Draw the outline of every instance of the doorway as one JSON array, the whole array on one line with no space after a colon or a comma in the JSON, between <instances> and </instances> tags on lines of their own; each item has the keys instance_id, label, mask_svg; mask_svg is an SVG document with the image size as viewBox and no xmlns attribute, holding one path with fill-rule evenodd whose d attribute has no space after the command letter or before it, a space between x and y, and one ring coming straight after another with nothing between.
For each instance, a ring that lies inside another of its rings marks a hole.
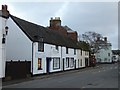
<instances>
[{"instance_id":1,"label":"doorway","mask_svg":"<svg viewBox=\"0 0 120 90\"><path fill-rule=\"evenodd\" d=\"M46 71L49 75L50 71L50 64L51 58L46 58Z\"/></svg>"},{"instance_id":2,"label":"doorway","mask_svg":"<svg viewBox=\"0 0 120 90\"><path fill-rule=\"evenodd\" d=\"M85 58L85 66L88 67L89 66L89 62L88 58Z\"/></svg>"}]
</instances>

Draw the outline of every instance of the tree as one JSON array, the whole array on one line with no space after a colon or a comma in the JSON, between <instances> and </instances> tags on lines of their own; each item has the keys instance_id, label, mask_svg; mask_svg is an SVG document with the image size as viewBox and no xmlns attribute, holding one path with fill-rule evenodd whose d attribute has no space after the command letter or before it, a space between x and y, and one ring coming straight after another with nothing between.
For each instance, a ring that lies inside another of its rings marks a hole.
<instances>
[{"instance_id":1,"label":"tree","mask_svg":"<svg viewBox=\"0 0 120 90\"><path fill-rule=\"evenodd\" d=\"M99 51L99 49L104 48L108 47L107 46L107 42L106 42L104 37L100 34L95 32L89 31L90 32L85 32L84 35L83 33L81 38L82 40L83 41L87 43L89 43L89 47L92 54L93 52L93 54Z\"/></svg>"}]
</instances>

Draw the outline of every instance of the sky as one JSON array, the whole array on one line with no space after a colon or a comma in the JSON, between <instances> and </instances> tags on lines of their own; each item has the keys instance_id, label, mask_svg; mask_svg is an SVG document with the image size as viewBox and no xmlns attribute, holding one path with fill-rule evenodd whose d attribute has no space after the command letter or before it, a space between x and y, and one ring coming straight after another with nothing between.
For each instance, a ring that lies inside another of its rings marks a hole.
<instances>
[{"instance_id":1,"label":"sky","mask_svg":"<svg viewBox=\"0 0 120 90\"><path fill-rule=\"evenodd\" d=\"M112 49L118 49L118 2L114 1L116 2L109 2L105 0L103 1L105 2L97 2L94 0L90 2L89 2L85 0L85 2L73 1L62 1L58 2L54 0L53 2L47 1L46 0L43 2L41 1L35 2L32 0L28 1L30 2L14 2L16 1L8 2L4 2L0 4L6 4L8 5L8 9L10 13L11 14L18 17L34 23L44 26L49 26L49 21L51 17L60 17L62 21L62 25L64 26L66 25L72 29L72 30L77 31L79 35L89 31L94 31L101 34L106 37L108 37L108 40L111 44L112 42Z\"/></svg>"}]
</instances>

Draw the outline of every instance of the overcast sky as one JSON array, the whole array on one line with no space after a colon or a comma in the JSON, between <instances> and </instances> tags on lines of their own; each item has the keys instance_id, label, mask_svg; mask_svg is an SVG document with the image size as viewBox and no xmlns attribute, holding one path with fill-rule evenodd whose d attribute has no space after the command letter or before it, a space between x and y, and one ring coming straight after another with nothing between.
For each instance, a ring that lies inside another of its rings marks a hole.
<instances>
[{"instance_id":1,"label":"overcast sky","mask_svg":"<svg viewBox=\"0 0 120 90\"><path fill-rule=\"evenodd\" d=\"M88 31L94 31L101 34L106 37L108 37L108 42L109 40L112 44L112 48L117 50L118 46L118 3L116 2L18 2L7 2L8 8L11 14L18 17L32 22L46 27L47 26L49 26L49 21L51 17L60 17L62 21L62 25L65 26L65 25L69 26L73 30L78 32L78 34L82 34Z\"/></svg>"}]
</instances>

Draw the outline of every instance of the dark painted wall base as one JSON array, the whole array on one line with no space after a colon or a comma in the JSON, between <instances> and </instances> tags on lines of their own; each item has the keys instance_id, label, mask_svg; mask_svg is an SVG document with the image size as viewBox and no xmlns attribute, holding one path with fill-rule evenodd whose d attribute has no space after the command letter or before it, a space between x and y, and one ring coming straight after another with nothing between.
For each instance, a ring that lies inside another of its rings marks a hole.
<instances>
[{"instance_id":1,"label":"dark painted wall base","mask_svg":"<svg viewBox=\"0 0 120 90\"><path fill-rule=\"evenodd\" d=\"M29 61L7 61L6 63L6 67L5 72L6 70L5 76L6 77L1 80L5 81L9 80L20 79L30 77L31 77L31 62Z\"/></svg>"}]
</instances>

